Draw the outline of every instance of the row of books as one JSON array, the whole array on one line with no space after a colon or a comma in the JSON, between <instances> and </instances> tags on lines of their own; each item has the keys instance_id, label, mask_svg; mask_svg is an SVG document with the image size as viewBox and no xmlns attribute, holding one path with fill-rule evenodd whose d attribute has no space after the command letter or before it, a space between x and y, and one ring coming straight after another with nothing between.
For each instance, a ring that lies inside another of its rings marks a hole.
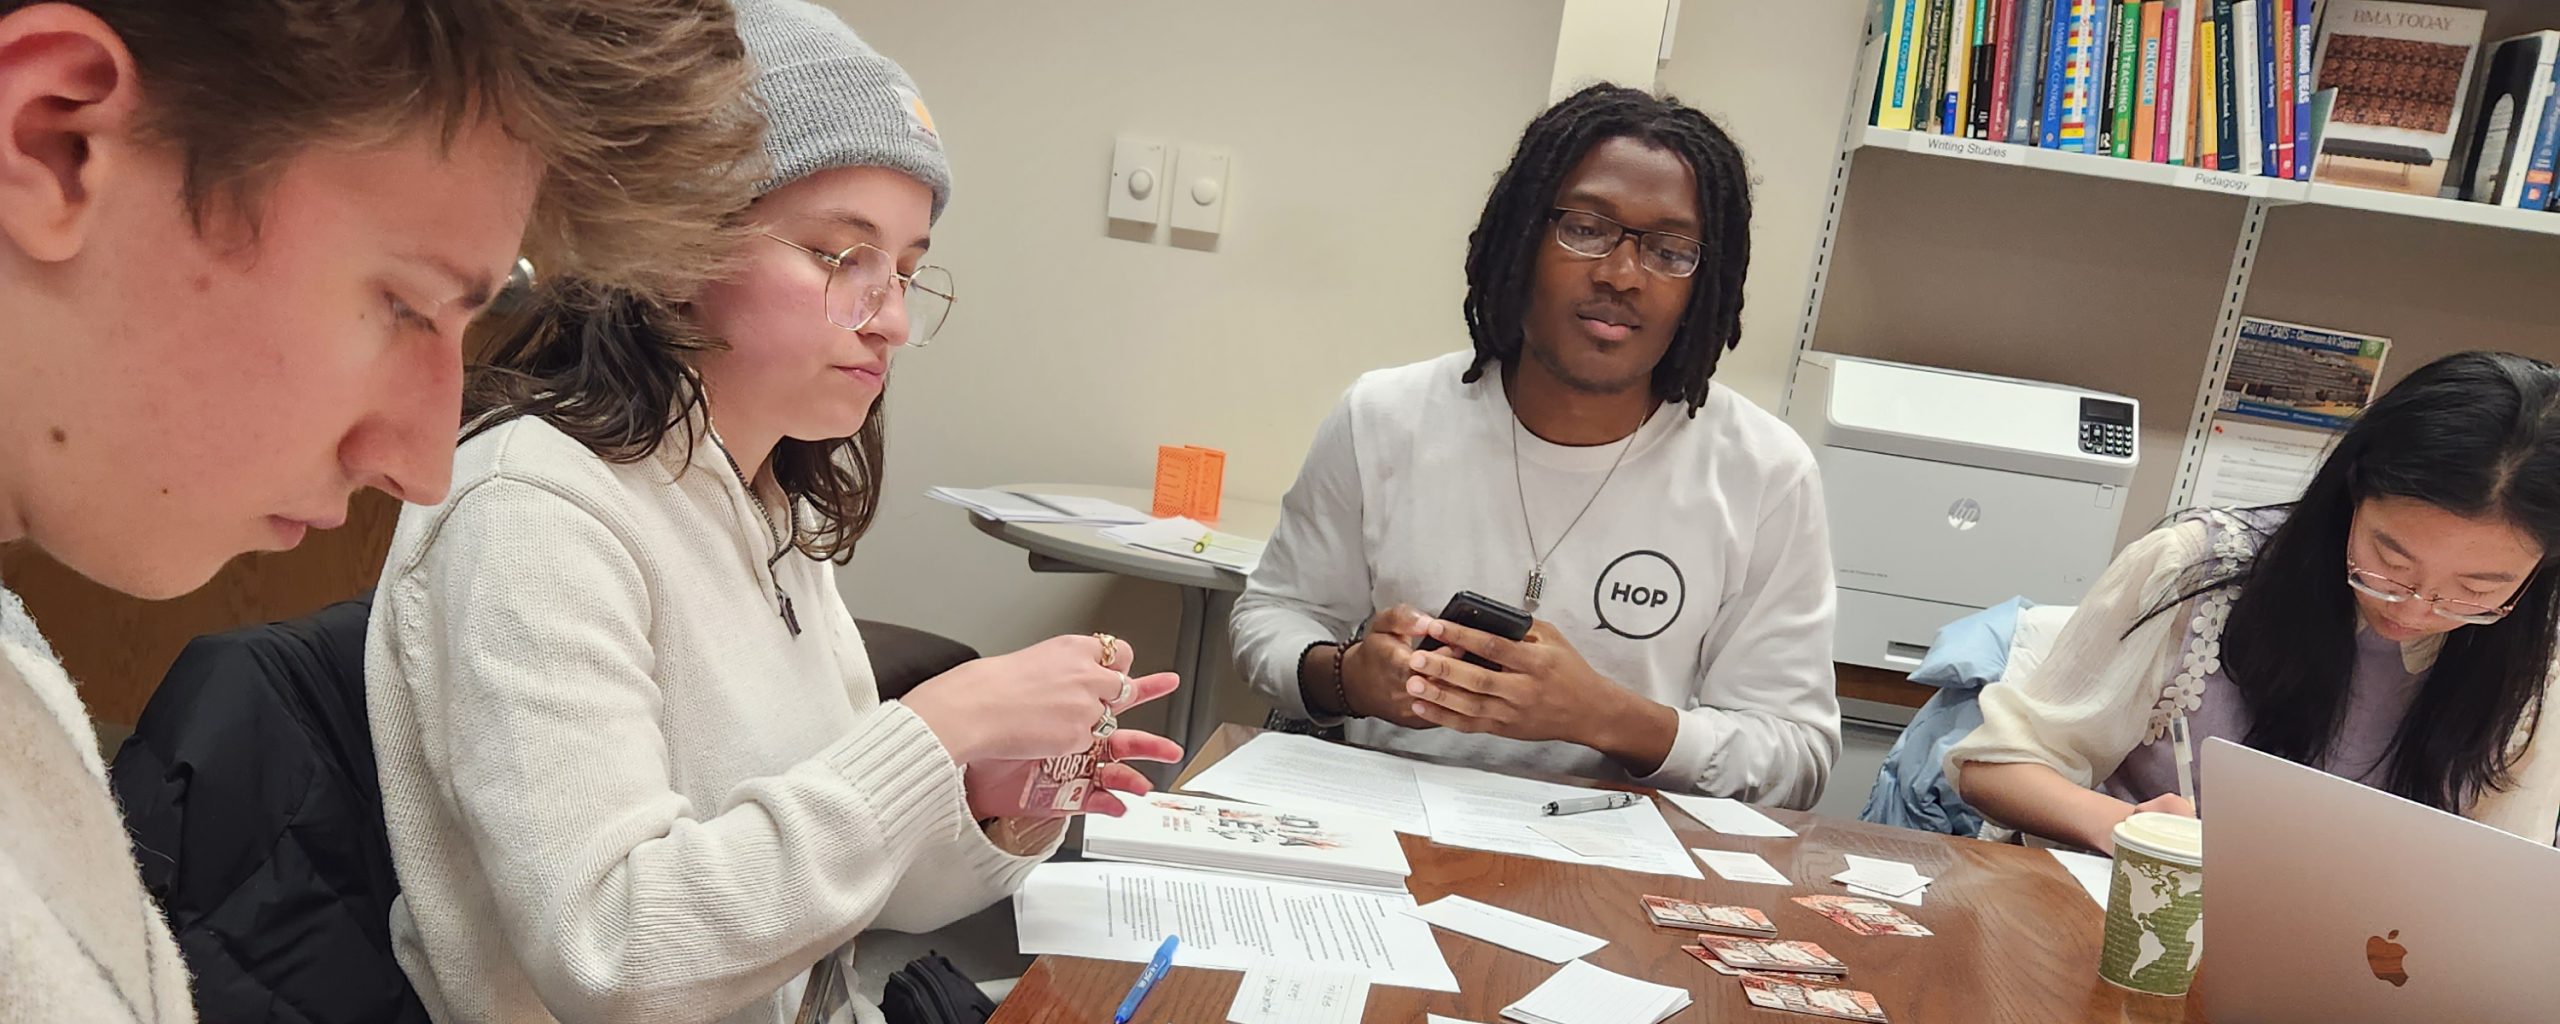
<instances>
[{"instance_id":1,"label":"row of books","mask_svg":"<svg viewBox=\"0 0 2560 1024\"><path fill-rule=\"evenodd\" d=\"M2311 68L2314 0L1891 0L1872 124L1883 127L2037 146L2057 150L2308 181L2313 126Z\"/></svg>"},{"instance_id":2,"label":"row of books","mask_svg":"<svg viewBox=\"0 0 2560 1024\"><path fill-rule=\"evenodd\" d=\"M2539 209L2550 204L2555 150L2560 150L2560 80L2554 79L2560 32L2536 32L2500 43L2466 136L2464 99L2475 76L2486 15L2481 10L2386 0L1888 0L1871 124L1887 128L2282 179L2330 183Z\"/></svg>"}]
</instances>

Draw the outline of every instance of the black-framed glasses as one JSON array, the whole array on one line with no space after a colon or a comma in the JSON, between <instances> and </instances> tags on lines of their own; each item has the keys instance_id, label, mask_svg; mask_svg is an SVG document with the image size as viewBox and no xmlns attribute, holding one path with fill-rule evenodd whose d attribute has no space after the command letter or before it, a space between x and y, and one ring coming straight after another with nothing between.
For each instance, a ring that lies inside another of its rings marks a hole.
<instances>
[{"instance_id":1,"label":"black-framed glasses","mask_svg":"<svg viewBox=\"0 0 2560 1024\"><path fill-rule=\"evenodd\" d=\"M832 255L765 231L765 236L807 254L830 271L825 298L826 315L831 325L847 331L861 331L881 312L894 288L904 295L908 322L908 346L920 348L929 343L948 318L957 298L949 270L935 266L921 266L911 273L897 273L894 256L876 246L861 242Z\"/></svg>"},{"instance_id":2,"label":"black-framed glasses","mask_svg":"<svg viewBox=\"0 0 2560 1024\"><path fill-rule=\"evenodd\" d=\"M2356 591L2390 604L2420 601L2427 603L2434 614L2450 620L2471 625L2488 625L2499 621L2511 613L2531 580L2519 585L2515 593L2502 604L2493 606L2470 601L2448 599L2422 595L2416 586L2361 568L2350 558L2348 562L2347 582Z\"/></svg>"},{"instance_id":3,"label":"black-framed glasses","mask_svg":"<svg viewBox=\"0 0 2560 1024\"><path fill-rule=\"evenodd\" d=\"M1572 254L1591 259L1607 258L1624 239L1632 237L1636 244L1639 265L1651 272L1671 279L1692 277L1703 262L1703 244L1699 239L1664 231L1639 231L1604 216L1587 211L1558 207L1549 211L1557 244Z\"/></svg>"}]
</instances>

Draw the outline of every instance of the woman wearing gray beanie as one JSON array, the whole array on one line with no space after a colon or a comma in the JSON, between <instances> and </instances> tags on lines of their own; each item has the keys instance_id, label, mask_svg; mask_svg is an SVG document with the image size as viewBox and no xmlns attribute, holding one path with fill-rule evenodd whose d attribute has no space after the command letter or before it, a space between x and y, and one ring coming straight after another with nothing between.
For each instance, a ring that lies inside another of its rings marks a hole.
<instances>
[{"instance_id":1,"label":"woman wearing gray beanie","mask_svg":"<svg viewBox=\"0 0 2560 1024\"><path fill-rule=\"evenodd\" d=\"M405 509L377 597L367 656L368 699L402 900L391 922L399 959L437 1021L781 1021L795 1018L807 977L839 981L855 935L874 927L926 932L1002 899L1058 844L1066 815L1123 809L1111 791L1146 793L1146 781L1121 761L1177 761L1182 751L1165 738L1115 728L1115 713L1171 692L1173 676L1128 677L1133 651L1106 635L1069 636L963 666L882 704L859 633L832 580L875 513L882 455L878 402L895 351L930 339L954 302L950 275L923 263L951 183L935 123L909 78L825 10L797 0L739 0L740 33L761 69L754 89L769 117L762 196L739 215L735 256L676 306L564 282L470 379L452 496L443 505Z\"/></svg>"}]
</instances>

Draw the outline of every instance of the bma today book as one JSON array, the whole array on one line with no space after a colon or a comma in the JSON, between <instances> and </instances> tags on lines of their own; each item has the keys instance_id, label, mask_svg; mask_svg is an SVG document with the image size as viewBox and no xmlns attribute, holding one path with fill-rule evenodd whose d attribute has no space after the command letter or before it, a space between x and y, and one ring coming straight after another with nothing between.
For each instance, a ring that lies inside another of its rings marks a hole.
<instances>
[{"instance_id":1,"label":"bma today book","mask_svg":"<svg viewBox=\"0 0 2560 1024\"><path fill-rule=\"evenodd\" d=\"M2377 0L2329 0L2316 58L2315 89L2339 89L2320 148L2314 181L2425 196L2437 196L2446 184L2467 93L2482 40L2486 16L2483 10Z\"/></svg>"}]
</instances>

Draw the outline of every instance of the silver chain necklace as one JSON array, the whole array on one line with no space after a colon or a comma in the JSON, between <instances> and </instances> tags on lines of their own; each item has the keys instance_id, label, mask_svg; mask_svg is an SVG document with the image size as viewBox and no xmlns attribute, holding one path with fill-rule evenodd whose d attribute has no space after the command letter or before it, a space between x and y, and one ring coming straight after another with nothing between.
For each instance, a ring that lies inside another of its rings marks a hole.
<instances>
[{"instance_id":1,"label":"silver chain necklace","mask_svg":"<svg viewBox=\"0 0 2560 1024\"><path fill-rule=\"evenodd\" d=\"M1523 609L1532 612L1537 611L1545 583L1544 565L1589 511L1619 468L1643 426L1642 421L1626 438L1604 477L1581 509L1543 554L1539 553L1526 502L1519 455L1518 436L1525 429L1514 415L1510 438L1515 479L1515 491L1519 499L1524 531L1532 563L1524 586Z\"/></svg>"},{"instance_id":2,"label":"silver chain necklace","mask_svg":"<svg viewBox=\"0 0 2560 1024\"><path fill-rule=\"evenodd\" d=\"M787 521L786 526L776 530L774 554L765 562L765 569L773 584L779 615L793 637L798 637L803 632L791 599L781 584L776 565L791 549ZM708 433L711 441L720 452L748 497L762 524L769 528L773 527L773 515L748 476L717 433L716 428L709 428Z\"/></svg>"}]
</instances>

